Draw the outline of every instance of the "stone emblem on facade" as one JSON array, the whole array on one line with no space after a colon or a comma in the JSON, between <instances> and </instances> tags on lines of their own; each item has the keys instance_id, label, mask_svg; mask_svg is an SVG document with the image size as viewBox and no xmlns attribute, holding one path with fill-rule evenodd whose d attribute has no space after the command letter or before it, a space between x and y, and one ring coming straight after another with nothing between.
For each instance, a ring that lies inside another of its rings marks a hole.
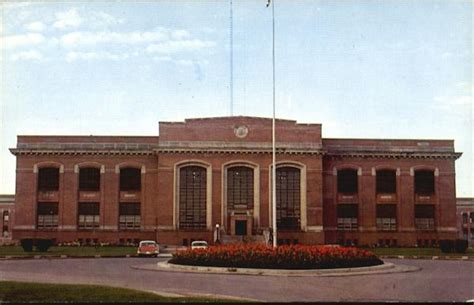
<instances>
[{"instance_id":1,"label":"stone emblem on facade","mask_svg":"<svg viewBox=\"0 0 474 305\"><path fill-rule=\"evenodd\" d=\"M244 125L240 125L235 127L234 130L235 135L239 138L245 138L247 136L248 132L248 127Z\"/></svg>"}]
</instances>

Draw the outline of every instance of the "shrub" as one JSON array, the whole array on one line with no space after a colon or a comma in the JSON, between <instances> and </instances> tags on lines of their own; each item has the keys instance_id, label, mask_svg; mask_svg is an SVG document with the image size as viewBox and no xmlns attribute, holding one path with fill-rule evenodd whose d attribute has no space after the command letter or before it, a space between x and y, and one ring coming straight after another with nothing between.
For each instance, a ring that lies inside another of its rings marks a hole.
<instances>
[{"instance_id":1,"label":"shrub","mask_svg":"<svg viewBox=\"0 0 474 305\"><path fill-rule=\"evenodd\" d=\"M457 253L465 253L468 247L468 241L463 239L457 239L455 242L455 249Z\"/></svg>"},{"instance_id":2,"label":"shrub","mask_svg":"<svg viewBox=\"0 0 474 305\"><path fill-rule=\"evenodd\" d=\"M48 250L52 244L52 240L50 239L36 239L35 241L35 245L38 251L43 252L49 251Z\"/></svg>"},{"instance_id":3,"label":"shrub","mask_svg":"<svg viewBox=\"0 0 474 305\"><path fill-rule=\"evenodd\" d=\"M27 239L21 239L20 242L21 246L25 252L32 252L33 250L33 239L29 238Z\"/></svg>"},{"instance_id":4,"label":"shrub","mask_svg":"<svg viewBox=\"0 0 474 305\"><path fill-rule=\"evenodd\" d=\"M241 244L212 247L205 249L197 249L193 250L189 249L177 251L169 262L177 264L224 267L245 268L291 269L319 269L361 267L383 264L383 262L379 259L370 251L349 247L304 246L302 245L285 245L274 248L263 245Z\"/></svg>"},{"instance_id":5,"label":"shrub","mask_svg":"<svg viewBox=\"0 0 474 305\"><path fill-rule=\"evenodd\" d=\"M453 250L455 245L455 241L453 240L440 240L439 243L440 248L443 253L451 253Z\"/></svg>"}]
</instances>

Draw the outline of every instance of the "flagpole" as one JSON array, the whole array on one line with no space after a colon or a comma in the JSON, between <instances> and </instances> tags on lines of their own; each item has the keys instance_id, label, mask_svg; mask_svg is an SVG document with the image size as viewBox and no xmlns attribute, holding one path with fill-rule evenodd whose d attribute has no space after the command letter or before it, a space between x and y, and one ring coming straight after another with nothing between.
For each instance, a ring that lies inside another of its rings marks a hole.
<instances>
[{"instance_id":1,"label":"flagpole","mask_svg":"<svg viewBox=\"0 0 474 305\"><path fill-rule=\"evenodd\" d=\"M275 124L275 109L276 111L275 102L275 30L274 7L274 1L268 0L271 1L272 11L272 97L273 107L272 130L272 204L272 224L273 232L272 236L273 246L275 249L277 246L277 223L276 190L276 147Z\"/></svg>"},{"instance_id":2,"label":"flagpole","mask_svg":"<svg viewBox=\"0 0 474 305\"><path fill-rule=\"evenodd\" d=\"M234 105L233 98L233 5L232 0L230 0L230 18L229 22L230 32L230 116L233 116L233 109Z\"/></svg>"}]
</instances>

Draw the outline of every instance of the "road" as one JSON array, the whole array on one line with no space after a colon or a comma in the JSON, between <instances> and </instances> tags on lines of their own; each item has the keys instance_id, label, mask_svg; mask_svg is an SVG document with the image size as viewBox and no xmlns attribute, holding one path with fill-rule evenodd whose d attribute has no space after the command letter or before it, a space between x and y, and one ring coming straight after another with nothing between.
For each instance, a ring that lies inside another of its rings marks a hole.
<instances>
[{"instance_id":1,"label":"road","mask_svg":"<svg viewBox=\"0 0 474 305\"><path fill-rule=\"evenodd\" d=\"M266 301L280 302L303 301L311 302L330 301L336 302L347 301L359 302L376 301L421 301L440 302L465 301L474 298L474 261L387 260L386 261L398 264L417 266L423 269L416 272L336 277L297 277L208 274L186 273L163 271L149 271L133 269L129 266L145 265L165 260L161 258L101 258L99 259L53 259L7 260L0 261L0 280L30 281L34 282L98 284L131 288L169 294L192 295L222 295Z\"/></svg>"}]
</instances>

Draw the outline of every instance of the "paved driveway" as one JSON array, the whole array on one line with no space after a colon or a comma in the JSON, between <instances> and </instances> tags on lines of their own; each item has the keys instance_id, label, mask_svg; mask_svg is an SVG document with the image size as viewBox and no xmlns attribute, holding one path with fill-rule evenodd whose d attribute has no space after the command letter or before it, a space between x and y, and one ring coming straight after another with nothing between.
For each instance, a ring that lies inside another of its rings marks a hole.
<instances>
[{"instance_id":1,"label":"paved driveway","mask_svg":"<svg viewBox=\"0 0 474 305\"><path fill-rule=\"evenodd\" d=\"M102 258L100 259L57 259L11 260L0 261L0 280L33 281L38 282L100 284L132 288L171 294L201 294L224 295L268 301L437 301L464 301L474 298L474 261L389 260L385 260L393 263L422 267L419 272L339 277L285 277L181 273L162 271L149 271L130 269L131 265L149 264L165 259L145 258Z\"/></svg>"}]
</instances>

